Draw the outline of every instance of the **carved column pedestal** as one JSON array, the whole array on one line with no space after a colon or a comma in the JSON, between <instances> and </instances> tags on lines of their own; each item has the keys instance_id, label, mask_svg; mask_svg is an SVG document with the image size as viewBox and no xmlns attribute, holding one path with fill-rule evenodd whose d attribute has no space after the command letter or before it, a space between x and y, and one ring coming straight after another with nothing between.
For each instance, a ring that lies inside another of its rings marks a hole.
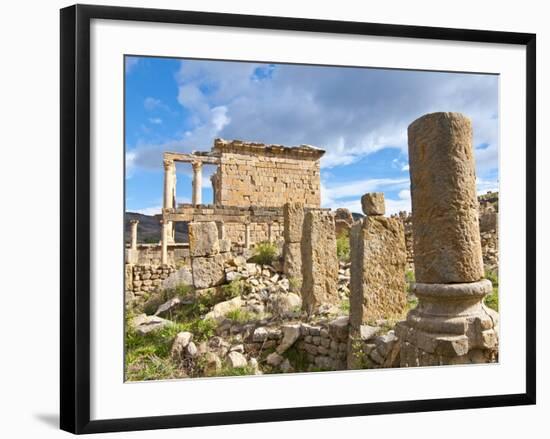
<instances>
[{"instance_id":1,"label":"carved column pedestal","mask_svg":"<svg viewBox=\"0 0 550 439\"><path fill-rule=\"evenodd\" d=\"M398 323L395 330L401 341L401 367L494 362L498 357L498 313L486 307L483 303L483 298L492 291L491 281L484 279L476 282L451 284L431 284L417 283L413 290L419 301L419 305L408 313L406 321Z\"/></svg>"}]
</instances>

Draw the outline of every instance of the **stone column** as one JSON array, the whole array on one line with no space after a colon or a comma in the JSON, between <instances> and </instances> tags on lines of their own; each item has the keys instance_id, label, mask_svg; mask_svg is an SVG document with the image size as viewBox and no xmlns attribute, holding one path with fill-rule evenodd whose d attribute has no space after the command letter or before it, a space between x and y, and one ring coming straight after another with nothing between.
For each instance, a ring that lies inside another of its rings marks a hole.
<instances>
[{"instance_id":1,"label":"stone column","mask_svg":"<svg viewBox=\"0 0 550 439\"><path fill-rule=\"evenodd\" d=\"M171 226L170 222L165 221L161 219L161 262L164 266L168 264L168 243L171 231Z\"/></svg>"},{"instance_id":2,"label":"stone column","mask_svg":"<svg viewBox=\"0 0 550 439\"><path fill-rule=\"evenodd\" d=\"M250 247L251 242L250 231L250 224L251 223L247 222L245 224L245 230L244 245L246 249L249 249Z\"/></svg>"},{"instance_id":3,"label":"stone column","mask_svg":"<svg viewBox=\"0 0 550 439\"><path fill-rule=\"evenodd\" d=\"M176 207L176 203L175 199L176 195L176 179L175 164L173 160L164 160L164 168L165 172L164 177L164 190L163 205L164 209L172 209ZM167 242L173 243L175 235L175 229L172 222L168 222L167 227L169 228L169 232L167 236Z\"/></svg>"},{"instance_id":4,"label":"stone column","mask_svg":"<svg viewBox=\"0 0 550 439\"><path fill-rule=\"evenodd\" d=\"M216 223L218 231L218 239L222 240L226 238L225 225L223 221L217 221Z\"/></svg>"},{"instance_id":5,"label":"stone column","mask_svg":"<svg viewBox=\"0 0 550 439\"><path fill-rule=\"evenodd\" d=\"M163 205L164 209L170 209L175 207L175 186L176 182L175 175L175 164L173 160L164 160L164 168L165 172L164 177L164 190Z\"/></svg>"},{"instance_id":6,"label":"stone column","mask_svg":"<svg viewBox=\"0 0 550 439\"><path fill-rule=\"evenodd\" d=\"M422 116L408 127L409 157L411 181L412 213L416 283L413 290L419 301L418 307L410 311L405 322L400 322L396 328L396 332L401 340L400 366L417 366L490 362L495 361L498 355L498 314L485 306L482 299L493 290L490 281L483 278L484 274L479 231L474 154L472 144L472 127L469 119L460 113L435 113Z\"/></svg>"},{"instance_id":7,"label":"stone column","mask_svg":"<svg viewBox=\"0 0 550 439\"><path fill-rule=\"evenodd\" d=\"M137 250L137 229L139 221L134 219L130 220L131 230L131 247L129 247L133 250Z\"/></svg>"},{"instance_id":8,"label":"stone column","mask_svg":"<svg viewBox=\"0 0 550 439\"><path fill-rule=\"evenodd\" d=\"M328 306L335 304L339 301L337 284L339 264L338 264L334 217L331 212L318 210L307 210L304 217L301 247L302 281L301 293L302 297L302 307L308 314L317 313L321 305Z\"/></svg>"},{"instance_id":9,"label":"stone column","mask_svg":"<svg viewBox=\"0 0 550 439\"><path fill-rule=\"evenodd\" d=\"M193 174L193 183L192 202L194 206L202 204L202 162L194 161L196 162L192 162Z\"/></svg>"}]
</instances>

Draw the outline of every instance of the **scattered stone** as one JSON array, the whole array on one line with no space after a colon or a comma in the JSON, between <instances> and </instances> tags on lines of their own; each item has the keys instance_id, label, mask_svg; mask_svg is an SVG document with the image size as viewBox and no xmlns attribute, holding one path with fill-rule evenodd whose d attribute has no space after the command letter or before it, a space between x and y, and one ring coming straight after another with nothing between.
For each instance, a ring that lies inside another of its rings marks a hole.
<instances>
[{"instance_id":1,"label":"scattered stone","mask_svg":"<svg viewBox=\"0 0 550 439\"><path fill-rule=\"evenodd\" d=\"M172 345L171 352L171 357L177 359L181 359L184 355L189 344L193 338L193 334L189 332L184 331L178 333Z\"/></svg>"},{"instance_id":2,"label":"scattered stone","mask_svg":"<svg viewBox=\"0 0 550 439\"><path fill-rule=\"evenodd\" d=\"M131 325L138 334L143 335L147 334L151 332L162 328L167 325L172 323L170 321L157 316L147 316L146 314L142 314L137 316L131 321Z\"/></svg>"},{"instance_id":3,"label":"scattered stone","mask_svg":"<svg viewBox=\"0 0 550 439\"><path fill-rule=\"evenodd\" d=\"M172 273L162 281L161 288L164 289L172 289L177 287L181 285L189 285L189 286L193 285L192 273L190 267L184 267Z\"/></svg>"},{"instance_id":4,"label":"scattered stone","mask_svg":"<svg viewBox=\"0 0 550 439\"><path fill-rule=\"evenodd\" d=\"M278 354L282 354L291 347L300 336L300 324L287 324L281 327L283 338L280 345L278 346L276 350Z\"/></svg>"},{"instance_id":5,"label":"scattered stone","mask_svg":"<svg viewBox=\"0 0 550 439\"><path fill-rule=\"evenodd\" d=\"M284 359L284 357L283 357L276 352L273 352L267 356L266 361L268 365L276 367L280 365Z\"/></svg>"},{"instance_id":6,"label":"scattered stone","mask_svg":"<svg viewBox=\"0 0 550 439\"><path fill-rule=\"evenodd\" d=\"M234 352L230 352L227 356L228 365L233 368L237 368L246 367L247 365L247 361L243 354L233 351Z\"/></svg>"},{"instance_id":7,"label":"scattered stone","mask_svg":"<svg viewBox=\"0 0 550 439\"><path fill-rule=\"evenodd\" d=\"M240 296L234 298L227 301L222 302L215 304L212 310L205 315L205 319L214 319L218 321L222 319L230 312L237 309L241 308L243 305L243 301Z\"/></svg>"},{"instance_id":8,"label":"scattered stone","mask_svg":"<svg viewBox=\"0 0 550 439\"><path fill-rule=\"evenodd\" d=\"M205 375L207 376L216 375L220 371L222 367L222 363L218 355L212 352L207 352L205 355Z\"/></svg>"},{"instance_id":9,"label":"scattered stone","mask_svg":"<svg viewBox=\"0 0 550 439\"><path fill-rule=\"evenodd\" d=\"M256 328L253 334L253 341L256 342L262 342L268 339L268 332L266 328L262 327L257 327L259 328Z\"/></svg>"},{"instance_id":10,"label":"scattered stone","mask_svg":"<svg viewBox=\"0 0 550 439\"><path fill-rule=\"evenodd\" d=\"M178 297L174 297L171 299L159 306L157 310L154 315L163 317L171 314L171 312L178 308L182 303L182 300Z\"/></svg>"},{"instance_id":11,"label":"scattered stone","mask_svg":"<svg viewBox=\"0 0 550 439\"><path fill-rule=\"evenodd\" d=\"M198 354L198 350L194 342L190 341L192 342L189 342L186 348L186 352L189 357L193 358Z\"/></svg>"}]
</instances>

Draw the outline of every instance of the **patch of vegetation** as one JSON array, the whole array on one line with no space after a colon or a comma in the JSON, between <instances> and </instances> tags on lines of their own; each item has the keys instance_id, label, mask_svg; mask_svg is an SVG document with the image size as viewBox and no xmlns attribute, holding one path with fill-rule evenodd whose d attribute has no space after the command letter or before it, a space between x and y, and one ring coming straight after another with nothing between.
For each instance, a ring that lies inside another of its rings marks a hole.
<instances>
[{"instance_id":1,"label":"patch of vegetation","mask_svg":"<svg viewBox=\"0 0 550 439\"><path fill-rule=\"evenodd\" d=\"M213 375L214 376L237 376L254 375L255 373L254 369L252 367L248 366L233 368L229 366L225 366L218 372Z\"/></svg>"},{"instance_id":2,"label":"patch of vegetation","mask_svg":"<svg viewBox=\"0 0 550 439\"><path fill-rule=\"evenodd\" d=\"M244 283L241 279L236 279L227 284L223 285L221 288L224 295L226 299L231 299L240 296L244 293Z\"/></svg>"},{"instance_id":3,"label":"patch of vegetation","mask_svg":"<svg viewBox=\"0 0 550 439\"><path fill-rule=\"evenodd\" d=\"M350 303L349 299L344 299L340 304L340 310L345 313L349 314L350 308Z\"/></svg>"},{"instance_id":4,"label":"patch of vegetation","mask_svg":"<svg viewBox=\"0 0 550 439\"><path fill-rule=\"evenodd\" d=\"M154 314L160 305L171 299L175 297L179 297L183 299L190 297L194 289L191 286L182 284L172 288L161 290L156 291L147 297L145 299L145 303L143 306L143 311L147 314Z\"/></svg>"},{"instance_id":5,"label":"patch of vegetation","mask_svg":"<svg viewBox=\"0 0 550 439\"><path fill-rule=\"evenodd\" d=\"M171 346L178 332L186 330L181 324L174 323L152 332L145 335L141 335L135 332L130 325L126 325L126 347L125 351L126 379L130 381L155 380L163 379L178 378L185 376L185 373L174 363L170 357Z\"/></svg>"},{"instance_id":6,"label":"patch of vegetation","mask_svg":"<svg viewBox=\"0 0 550 439\"><path fill-rule=\"evenodd\" d=\"M350 354L352 355L353 359L353 363L354 369L368 369L372 368L371 362L368 356L363 349L363 341L359 338L354 338L351 342L351 350Z\"/></svg>"},{"instance_id":7,"label":"patch of vegetation","mask_svg":"<svg viewBox=\"0 0 550 439\"><path fill-rule=\"evenodd\" d=\"M294 277L290 277L289 279L288 277L289 283L289 287L290 291L296 292L300 290L301 289L300 280Z\"/></svg>"},{"instance_id":8,"label":"patch of vegetation","mask_svg":"<svg viewBox=\"0 0 550 439\"><path fill-rule=\"evenodd\" d=\"M498 312L499 306L499 297L498 292L499 288L498 273L494 271L488 270L486 272L486 278L491 281L493 286L493 290L491 294L487 295L484 299L485 305L494 310Z\"/></svg>"},{"instance_id":9,"label":"patch of vegetation","mask_svg":"<svg viewBox=\"0 0 550 439\"><path fill-rule=\"evenodd\" d=\"M309 363L306 351L299 350L293 346L286 351L284 355L289 361L291 365L296 372L304 372L308 371Z\"/></svg>"},{"instance_id":10,"label":"patch of vegetation","mask_svg":"<svg viewBox=\"0 0 550 439\"><path fill-rule=\"evenodd\" d=\"M266 265L270 265L277 256L278 254L278 248L275 244L268 241L262 241L264 242L257 243L254 249L255 253L251 260L257 264Z\"/></svg>"},{"instance_id":11,"label":"patch of vegetation","mask_svg":"<svg viewBox=\"0 0 550 439\"><path fill-rule=\"evenodd\" d=\"M238 308L232 310L227 313L225 317L230 320L234 322L243 324L259 318L259 315L253 312Z\"/></svg>"},{"instance_id":12,"label":"patch of vegetation","mask_svg":"<svg viewBox=\"0 0 550 439\"><path fill-rule=\"evenodd\" d=\"M408 269L405 274L406 286L407 293L409 293L409 295L412 291L412 284L415 283L415 275L414 270L410 269Z\"/></svg>"},{"instance_id":13,"label":"patch of vegetation","mask_svg":"<svg viewBox=\"0 0 550 439\"><path fill-rule=\"evenodd\" d=\"M345 233L341 233L337 238L337 255L339 260L345 262L349 261L350 257L350 241L349 236Z\"/></svg>"},{"instance_id":14,"label":"patch of vegetation","mask_svg":"<svg viewBox=\"0 0 550 439\"><path fill-rule=\"evenodd\" d=\"M415 308L418 304L418 299L417 297L413 295L409 295L407 298L407 312Z\"/></svg>"}]
</instances>

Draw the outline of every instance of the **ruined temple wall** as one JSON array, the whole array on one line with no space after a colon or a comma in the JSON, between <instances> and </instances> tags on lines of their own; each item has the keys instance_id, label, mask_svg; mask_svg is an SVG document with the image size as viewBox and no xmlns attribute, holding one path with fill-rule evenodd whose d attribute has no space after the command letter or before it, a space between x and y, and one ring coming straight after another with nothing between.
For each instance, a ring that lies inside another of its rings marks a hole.
<instances>
[{"instance_id":1,"label":"ruined temple wall","mask_svg":"<svg viewBox=\"0 0 550 439\"><path fill-rule=\"evenodd\" d=\"M214 179L216 187L214 203L218 205L235 206L260 206L279 207L290 201L302 202L306 207L320 207L320 168L319 161L314 159L288 156L278 156L274 154L252 155L235 152L224 152L221 156L221 161Z\"/></svg>"}]
</instances>

